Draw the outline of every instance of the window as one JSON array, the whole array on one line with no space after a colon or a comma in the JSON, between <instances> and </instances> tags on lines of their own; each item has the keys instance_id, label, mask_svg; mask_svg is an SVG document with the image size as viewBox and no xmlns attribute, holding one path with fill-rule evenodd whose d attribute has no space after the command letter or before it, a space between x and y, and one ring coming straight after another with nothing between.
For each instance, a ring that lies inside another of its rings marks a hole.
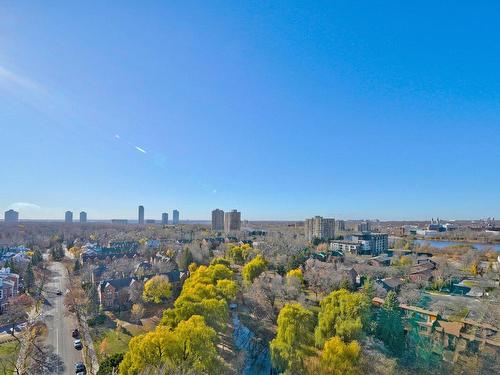
<instances>
[{"instance_id":1,"label":"window","mask_svg":"<svg viewBox=\"0 0 500 375\"><path fill-rule=\"evenodd\" d=\"M3 298L3 289L0 289L0 300L4 299Z\"/></svg>"}]
</instances>

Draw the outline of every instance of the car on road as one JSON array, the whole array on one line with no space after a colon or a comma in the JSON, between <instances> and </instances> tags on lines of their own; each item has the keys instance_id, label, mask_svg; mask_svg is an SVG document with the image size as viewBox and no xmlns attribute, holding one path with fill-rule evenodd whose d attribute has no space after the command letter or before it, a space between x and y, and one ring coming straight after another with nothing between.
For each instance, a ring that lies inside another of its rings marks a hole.
<instances>
[{"instance_id":1,"label":"car on road","mask_svg":"<svg viewBox=\"0 0 500 375\"><path fill-rule=\"evenodd\" d=\"M83 346L81 340L77 339L78 340L74 340L74 344L73 344L75 349L80 350L84 347Z\"/></svg>"},{"instance_id":2,"label":"car on road","mask_svg":"<svg viewBox=\"0 0 500 375\"><path fill-rule=\"evenodd\" d=\"M74 329L72 332L72 337L76 339L79 338L80 334L78 329Z\"/></svg>"},{"instance_id":3,"label":"car on road","mask_svg":"<svg viewBox=\"0 0 500 375\"><path fill-rule=\"evenodd\" d=\"M56 295L61 296L62 295L62 291L61 290L57 290Z\"/></svg>"},{"instance_id":4,"label":"car on road","mask_svg":"<svg viewBox=\"0 0 500 375\"><path fill-rule=\"evenodd\" d=\"M74 364L75 368L75 373L78 375L82 375L86 374L86 368L83 362L78 362Z\"/></svg>"}]
</instances>

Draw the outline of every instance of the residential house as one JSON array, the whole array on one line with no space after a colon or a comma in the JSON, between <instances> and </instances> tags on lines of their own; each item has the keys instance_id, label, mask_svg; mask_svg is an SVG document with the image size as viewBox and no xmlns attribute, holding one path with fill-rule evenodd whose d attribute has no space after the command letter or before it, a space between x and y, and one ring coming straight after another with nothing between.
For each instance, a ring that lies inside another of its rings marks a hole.
<instances>
[{"instance_id":1,"label":"residential house","mask_svg":"<svg viewBox=\"0 0 500 375\"><path fill-rule=\"evenodd\" d=\"M414 283L422 283L431 282L433 279L433 272L436 268L436 263L429 259L421 263L415 265L410 268L409 276L410 280Z\"/></svg>"},{"instance_id":2,"label":"residential house","mask_svg":"<svg viewBox=\"0 0 500 375\"><path fill-rule=\"evenodd\" d=\"M400 290L402 283L403 285L403 280L400 278L394 277L390 277L392 278L386 278L381 280L382 286L388 291L392 291L397 292Z\"/></svg>"},{"instance_id":3,"label":"residential house","mask_svg":"<svg viewBox=\"0 0 500 375\"><path fill-rule=\"evenodd\" d=\"M12 297L17 295L19 291L19 274L11 273L9 268L1 268L0 271L0 311L8 304L8 300Z\"/></svg>"},{"instance_id":4,"label":"residential house","mask_svg":"<svg viewBox=\"0 0 500 375\"><path fill-rule=\"evenodd\" d=\"M385 266L389 266L392 258L386 255L379 255L379 256L372 258L369 261L368 259L368 264L372 266L381 267Z\"/></svg>"},{"instance_id":5,"label":"residential house","mask_svg":"<svg viewBox=\"0 0 500 375\"><path fill-rule=\"evenodd\" d=\"M103 309L108 310L118 309L120 307L130 305L128 292L135 282L146 282L152 275L144 277L131 277L116 279L104 280L99 283L98 290L100 304ZM171 284L174 292L179 292L183 282L187 276L187 273L176 270L159 274L167 277Z\"/></svg>"}]
</instances>

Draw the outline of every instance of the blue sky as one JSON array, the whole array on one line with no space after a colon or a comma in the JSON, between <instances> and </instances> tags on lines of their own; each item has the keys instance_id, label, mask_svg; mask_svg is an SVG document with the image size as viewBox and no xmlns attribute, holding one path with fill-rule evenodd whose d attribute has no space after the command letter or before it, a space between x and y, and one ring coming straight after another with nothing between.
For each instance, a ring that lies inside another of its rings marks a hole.
<instances>
[{"instance_id":1,"label":"blue sky","mask_svg":"<svg viewBox=\"0 0 500 375\"><path fill-rule=\"evenodd\" d=\"M500 43L499 4L495 2L388 2L314 1L218 1L124 2L116 3L9 1L0 3L0 116L1 164L0 208L20 208L22 218L62 218L66 209L88 211L89 219L135 218L138 203L146 207L146 217L159 219L161 212L178 208L182 218L208 219L212 208L239 209L246 219L300 219L317 214L345 218L424 219L431 217L472 218L500 215Z\"/></svg>"}]
</instances>

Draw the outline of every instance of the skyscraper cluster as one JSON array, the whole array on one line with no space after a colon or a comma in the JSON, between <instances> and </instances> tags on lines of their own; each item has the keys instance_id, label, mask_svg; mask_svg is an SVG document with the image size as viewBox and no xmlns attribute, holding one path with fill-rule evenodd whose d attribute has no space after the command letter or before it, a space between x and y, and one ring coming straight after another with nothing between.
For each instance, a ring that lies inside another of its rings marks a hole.
<instances>
[{"instance_id":1,"label":"skyscraper cluster","mask_svg":"<svg viewBox=\"0 0 500 375\"><path fill-rule=\"evenodd\" d=\"M144 225L144 223L149 223L147 224L155 223L155 221L151 219L145 221L145 213L144 206L140 205L138 208L138 224L140 225ZM172 213L172 222L174 225L179 224L180 220L180 214L178 210L174 209ZM169 221L169 217L168 213L164 212L161 216L161 221L162 225L168 225Z\"/></svg>"}]
</instances>

